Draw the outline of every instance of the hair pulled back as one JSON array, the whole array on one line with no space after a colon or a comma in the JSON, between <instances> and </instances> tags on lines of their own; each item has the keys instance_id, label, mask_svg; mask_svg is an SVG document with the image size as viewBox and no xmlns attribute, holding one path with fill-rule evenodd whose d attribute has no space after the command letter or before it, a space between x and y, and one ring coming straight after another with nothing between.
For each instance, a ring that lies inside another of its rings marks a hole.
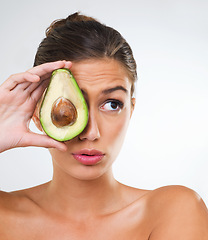
<instances>
[{"instance_id":1,"label":"hair pulled back","mask_svg":"<svg viewBox=\"0 0 208 240\"><path fill-rule=\"evenodd\" d=\"M67 18L54 21L46 30L46 36L40 44L35 57L34 66L49 62L60 60L68 60L76 62L88 59L93 59L110 58L119 61L125 68L132 82L135 82L137 78L136 63L134 59L132 51L129 45L119 32L112 28L100 23L94 18L82 15L77 12L67 17ZM132 94L134 90L134 84L132 84Z\"/></svg>"}]
</instances>

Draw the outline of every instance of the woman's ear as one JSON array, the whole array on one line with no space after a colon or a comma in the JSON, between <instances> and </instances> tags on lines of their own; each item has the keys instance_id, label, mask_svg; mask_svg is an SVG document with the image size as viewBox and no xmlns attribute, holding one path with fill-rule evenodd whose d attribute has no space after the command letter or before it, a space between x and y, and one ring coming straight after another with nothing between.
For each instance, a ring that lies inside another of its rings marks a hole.
<instances>
[{"instance_id":1,"label":"woman's ear","mask_svg":"<svg viewBox=\"0 0 208 240\"><path fill-rule=\"evenodd\" d=\"M134 110L136 102L136 98L133 98L132 96L131 101L131 117L132 115L132 114Z\"/></svg>"}]
</instances>

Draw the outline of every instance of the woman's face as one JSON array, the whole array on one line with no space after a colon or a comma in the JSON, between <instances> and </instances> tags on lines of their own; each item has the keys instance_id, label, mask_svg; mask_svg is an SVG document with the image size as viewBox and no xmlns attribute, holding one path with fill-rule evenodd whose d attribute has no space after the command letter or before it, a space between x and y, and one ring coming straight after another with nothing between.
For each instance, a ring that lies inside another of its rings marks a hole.
<instances>
[{"instance_id":1,"label":"woman's face","mask_svg":"<svg viewBox=\"0 0 208 240\"><path fill-rule=\"evenodd\" d=\"M124 139L129 122L133 109L134 101L131 97L131 86L132 84L127 77L126 71L117 60L104 59L102 60L87 60L72 64L71 70L79 86L82 91L88 105L89 113L89 118L87 126L83 132L80 135L69 141L65 142L68 148L67 152L62 152L56 149L50 149L54 165L54 172L64 172L76 178L84 180L94 179L111 171L111 166L118 154Z\"/></svg>"}]
</instances>

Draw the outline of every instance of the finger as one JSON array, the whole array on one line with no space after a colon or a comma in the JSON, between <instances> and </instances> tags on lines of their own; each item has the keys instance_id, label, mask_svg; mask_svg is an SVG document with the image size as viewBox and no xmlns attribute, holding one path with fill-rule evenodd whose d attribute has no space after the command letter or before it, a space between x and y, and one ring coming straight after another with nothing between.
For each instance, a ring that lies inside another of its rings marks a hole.
<instances>
[{"instance_id":1,"label":"finger","mask_svg":"<svg viewBox=\"0 0 208 240\"><path fill-rule=\"evenodd\" d=\"M36 90L38 88L42 86L40 85L43 85L47 87L50 81L50 78L46 79L40 82L31 84L27 86L24 90L25 91L31 94L32 94L32 92Z\"/></svg>"},{"instance_id":2,"label":"finger","mask_svg":"<svg viewBox=\"0 0 208 240\"><path fill-rule=\"evenodd\" d=\"M16 91L24 91L30 86L33 84L37 85L36 86L40 84L38 83L24 82L22 83L20 83L15 86L15 88L11 89L15 92Z\"/></svg>"},{"instance_id":3,"label":"finger","mask_svg":"<svg viewBox=\"0 0 208 240\"><path fill-rule=\"evenodd\" d=\"M32 68L27 71L30 72L30 73L38 75L40 77L44 76L48 77L48 74L51 74L51 72L57 69L62 68L71 68L72 63L69 61L68 61L62 60L64 61L59 61L47 63L42 64Z\"/></svg>"},{"instance_id":4,"label":"finger","mask_svg":"<svg viewBox=\"0 0 208 240\"><path fill-rule=\"evenodd\" d=\"M11 91L18 85L25 82L38 82L40 79L40 77L29 72L23 72L25 73L20 73L12 75L2 84L3 87Z\"/></svg>"},{"instance_id":5,"label":"finger","mask_svg":"<svg viewBox=\"0 0 208 240\"><path fill-rule=\"evenodd\" d=\"M46 80L42 82L32 91L30 97L31 95L31 98L35 100L37 103L43 94L48 85L50 80L48 79Z\"/></svg>"},{"instance_id":6,"label":"finger","mask_svg":"<svg viewBox=\"0 0 208 240\"><path fill-rule=\"evenodd\" d=\"M67 147L65 143L61 142L59 142L53 139L46 135L42 135L37 133L28 133L25 139L27 139L27 142L23 143L25 142L20 143L22 144L20 145L24 147L29 146L43 147L48 148L55 148L61 151L66 151L67 149Z\"/></svg>"}]
</instances>

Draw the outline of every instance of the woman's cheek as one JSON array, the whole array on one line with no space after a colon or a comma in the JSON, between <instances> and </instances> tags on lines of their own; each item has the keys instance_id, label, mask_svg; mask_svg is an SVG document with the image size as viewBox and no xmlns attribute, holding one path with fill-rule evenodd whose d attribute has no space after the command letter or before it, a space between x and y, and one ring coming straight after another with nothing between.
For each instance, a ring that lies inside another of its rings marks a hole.
<instances>
[{"instance_id":1,"label":"woman's cheek","mask_svg":"<svg viewBox=\"0 0 208 240\"><path fill-rule=\"evenodd\" d=\"M113 119L112 119L110 124L107 124L105 131L106 132L108 133L108 138L107 136L109 143L110 141L112 145L116 144L120 145L125 137L127 128L128 128L129 120L130 120L129 113L128 115L125 111L124 113L120 113L117 118ZM113 143L114 142L116 143Z\"/></svg>"}]
</instances>

